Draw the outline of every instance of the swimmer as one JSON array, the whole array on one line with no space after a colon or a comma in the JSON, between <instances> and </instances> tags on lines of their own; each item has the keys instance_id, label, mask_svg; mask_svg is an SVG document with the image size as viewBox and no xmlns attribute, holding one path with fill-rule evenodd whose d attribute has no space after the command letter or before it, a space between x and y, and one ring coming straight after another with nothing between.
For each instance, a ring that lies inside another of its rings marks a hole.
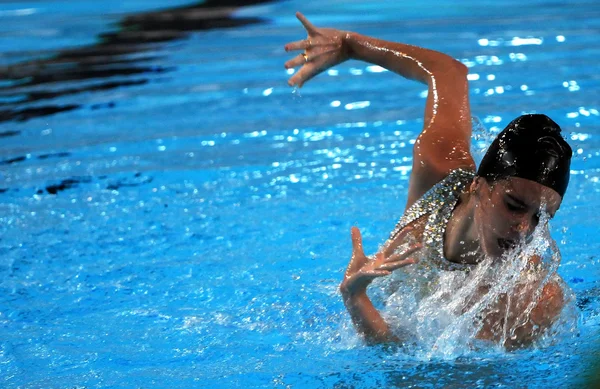
<instances>
[{"instance_id":1,"label":"swimmer","mask_svg":"<svg viewBox=\"0 0 600 389\"><path fill-rule=\"evenodd\" d=\"M370 259L364 254L360 230L354 226L351 231L353 253L339 289L356 329L371 343L403 341L396 336L367 295L367 288L375 278L388 276L395 270L415 265L423 253L441 269L458 271L473 268L485 258L500 260L503 254L530 238L542 215L554 216L559 208L568 185L572 150L562 137L560 127L547 116L540 114L523 115L513 120L494 140L477 169L470 150L472 128L466 65L442 53L410 45L385 41L346 31L315 27L300 12L296 16L307 31L307 39L285 44L285 51L302 51L284 64L286 69L300 67L288 81L288 85L300 87L320 73L349 59L355 59L378 65L402 76L428 85L423 129L414 144L412 169L405 212L383 248ZM545 283L541 293L529 295L533 307L528 322L522 324L511 338L505 340L504 346L511 348L526 345L550 327L560 314L565 300L560 278ZM501 340L494 328L502 325L502 320L508 320L497 310L489 314L476 337L496 341ZM513 292L527 294L524 287ZM531 263L538 263L540 258L531 257Z\"/></svg>"}]
</instances>

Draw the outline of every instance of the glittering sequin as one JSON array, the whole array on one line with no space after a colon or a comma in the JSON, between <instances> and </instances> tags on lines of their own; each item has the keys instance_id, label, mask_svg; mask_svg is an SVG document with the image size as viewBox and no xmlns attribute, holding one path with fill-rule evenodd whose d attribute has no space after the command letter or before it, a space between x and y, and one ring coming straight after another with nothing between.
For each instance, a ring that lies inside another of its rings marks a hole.
<instances>
[{"instance_id":1,"label":"glittering sequin","mask_svg":"<svg viewBox=\"0 0 600 389\"><path fill-rule=\"evenodd\" d=\"M472 265L454 263L444 259L444 234L453 210L461 194L474 178L474 172L461 169L453 171L445 178L430 189L405 212L390 235L392 240L402 229L422 217L428 215L423 234L423 244L426 258L435 266L444 270L468 270Z\"/></svg>"}]
</instances>

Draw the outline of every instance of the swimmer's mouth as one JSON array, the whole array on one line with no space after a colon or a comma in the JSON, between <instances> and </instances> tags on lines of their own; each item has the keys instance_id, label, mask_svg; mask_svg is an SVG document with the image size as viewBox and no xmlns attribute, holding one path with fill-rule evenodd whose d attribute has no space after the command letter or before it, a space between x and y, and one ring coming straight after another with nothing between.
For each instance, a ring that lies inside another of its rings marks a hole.
<instances>
[{"instance_id":1,"label":"swimmer's mouth","mask_svg":"<svg viewBox=\"0 0 600 389\"><path fill-rule=\"evenodd\" d=\"M517 241L508 239L504 239L500 238L499 240L498 238L498 245L501 249L506 250L510 250L514 249L517 245Z\"/></svg>"}]
</instances>

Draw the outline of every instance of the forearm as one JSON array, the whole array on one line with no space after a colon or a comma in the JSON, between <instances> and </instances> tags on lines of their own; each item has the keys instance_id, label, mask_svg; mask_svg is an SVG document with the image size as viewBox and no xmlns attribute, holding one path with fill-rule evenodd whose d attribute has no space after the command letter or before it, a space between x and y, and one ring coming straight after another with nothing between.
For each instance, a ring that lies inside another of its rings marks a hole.
<instances>
[{"instance_id":1,"label":"forearm","mask_svg":"<svg viewBox=\"0 0 600 389\"><path fill-rule=\"evenodd\" d=\"M393 335L384 319L374 306L365 292L355 294L351 296L347 293L342 292L342 296L346 307L358 332L363 334L368 342L375 343L380 343L392 341L398 342L400 340Z\"/></svg>"},{"instance_id":2,"label":"forearm","mask_svg":"<svg viewBox=\"0 0 600 389\"><path fill-rule=\"evenodd\" d=\"M344 38L344 41L348 51L347 53L349 58L360 60L378 65L396 73L406 78L416 80L426 84L430 83L432 75L437 72L455 72L466 73L467 69L462 63L443 53L415 46L372 38L348 31Z\"/></svg>"}]
</instances>

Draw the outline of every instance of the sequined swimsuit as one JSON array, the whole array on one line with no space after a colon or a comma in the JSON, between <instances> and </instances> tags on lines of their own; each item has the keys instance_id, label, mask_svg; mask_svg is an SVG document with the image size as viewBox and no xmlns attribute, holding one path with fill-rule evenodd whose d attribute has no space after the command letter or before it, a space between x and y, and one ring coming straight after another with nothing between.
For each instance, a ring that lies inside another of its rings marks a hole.
<instances>
[{"instance_id":1,"label":"sequined swimsuit","mask_svg":"<svg viewBox=\"0 0 600 389\"><path fill-rule=\"evenodd\" d=\"M390 238L394 238L402 229L422 217L428 215L423 234L423 244L426 249L426 257L433 266L443 270L468 270L472 265L454 263L444 259L444 235L448 222L461 194L474 178L474 172L457 168L430 189L406 211L392 232Z\"/></svg>"}]
</instances>

